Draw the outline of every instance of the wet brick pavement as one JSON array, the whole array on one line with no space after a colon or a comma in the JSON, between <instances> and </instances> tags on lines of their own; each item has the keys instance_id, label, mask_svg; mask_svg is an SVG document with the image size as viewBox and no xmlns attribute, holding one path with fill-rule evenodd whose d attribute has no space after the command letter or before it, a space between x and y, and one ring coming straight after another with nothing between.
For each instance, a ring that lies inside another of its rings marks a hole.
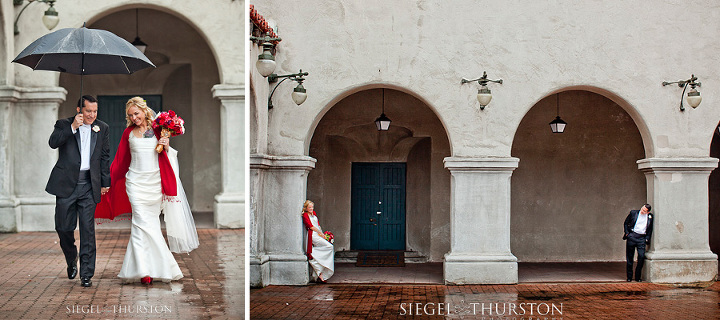
<instances>
[{"instance_id":1,"label":"wet brick pavement","mask_svg":"<svg viewBox=\"0 0 720 320\"><path fill-rule=\"evenodd\" d=\"M629 283L578 283L450 286L438 285L377 285L313 284L306 286L271 286L250 291L250 318L255 319L481 319L634 319L720 319L720 282L704 288L681 288L665 285L633 282Z\"/></svg>"},{"instance_id":2,"label":"wet brick pavement","mask_svg":"<svg viewBox=\"0 0 720 320\"><path fill-rule=\"evenodd\" d=\"M245 250L244 230L198 229L200 247L189 254L174 254L185 278L169 283L156 282L149 286L138 283L123 285L117 275L122 264L130 232L126 230L96 230L97 250L96 269L92 288L80 287L78 278L71 280L67 279L65 262L55 232L29 232L0 234L0 319L127 319L131 318L172 319L243 319L245 314L244 254Z\"/></svg>"}]
</instances>

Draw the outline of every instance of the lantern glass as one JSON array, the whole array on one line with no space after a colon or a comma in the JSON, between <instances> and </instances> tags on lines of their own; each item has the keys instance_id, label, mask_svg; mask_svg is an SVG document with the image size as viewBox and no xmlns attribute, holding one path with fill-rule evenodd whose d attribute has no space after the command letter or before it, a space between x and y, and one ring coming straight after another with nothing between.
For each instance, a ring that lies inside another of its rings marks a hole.
<instances>
[{"instance_id":1,"label":"lantern glass","mask_svg":"<svg viewBox=\"0 0 720 320\"><path fill-rule=\"evenodd\" d=\"M385 131L389 130L389 128L391 121L383 112L380 117L378 117L375 121L377 128L380 131Z\"/></svg>"},{"instance_id":2,"label":"lantern glass","mask_svg":"<svg viewBox=\"0 0 720 320\"><path fill-rule=\"evenodd\" d=\"M258 59L256 63L256 67L259 73L264 77L266 77L273 73L274 69L275 71L276 64L274 60L264 59Z\"/></svg>"},{"instance_id":3,"label":"lantern glass","mask_svg":"<svg viewBox=\"0 0 720 320\"><path fill-rule=\"evenodd\" d=\"M558 115L552 122L550 122L551 129L553 133L563 133L567 124L566 122L562 120Z\"/></svg>"},{"instance_id":4,"label":"lantern glass","mask_svg":"<svg viewBox=\"0 0 720 320\"><path fill-rule=\"evenodd\" d=\"M689 105L693 108L696 108L701 103L702 99L701 95L700 94L696 89L693 88L688 92L687 97L687 101Z\"/></svg>"},{"instance_id":5,"label":"lantern glass","mask_svg":"<svg viewBox=\"0 0 720 320\"><path fill-rule=\"evenodd\" d=\"M483 107L487 106L490 102L492 98L491 92L486 86L482 86L478 91L477 98L479 104Z\"/></svg>"},{"instance_id":6,"label":"lantern glass","mask_svg":"<svg viewBox=\"0 0 720 320\"><path fill-rule=\"evenodd\" d=\"M45 13L42 19L43 24L45 25L48 30L52 30L53 29L58 25L59 21L59 17L57 13L53 7L50 7Z\"/></svg>"}]
</instances>

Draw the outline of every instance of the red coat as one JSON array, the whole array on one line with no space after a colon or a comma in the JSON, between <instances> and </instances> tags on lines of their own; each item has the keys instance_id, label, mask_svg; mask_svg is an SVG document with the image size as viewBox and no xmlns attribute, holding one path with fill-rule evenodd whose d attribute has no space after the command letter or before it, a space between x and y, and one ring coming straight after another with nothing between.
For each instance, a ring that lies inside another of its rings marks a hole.
<instances>
[{"instance_id":1,"label":"red coat","mask_svg":"<svg viewBox=\"0 0 720 320\"><path fill-rule=\"evenodd\" d=\"M312 260L313 258L311 254L312 252L312 236L314 231L311 229L313 226L308 213L307 212L303 212L302 217L303 222L308 232L307 237L307 243L306 254L309 260ZM317 216L315 212L313 210L313 215Z\"/></svg>"},{"instance_id":2,"label":"red coat","mask_svg":"<svg viewBox=\"0 0 720 320\"><path fill-rule=\"evenodd\" d=\"M131 156L128 139L131 132L136 126L134 124L124 130L121 138L116 155L110 167L111 186L109 192L102 196L101 201L97 206L95 212L95 218L106 219L112 220L119 215L132 212L131 206L126 191L126 174L128 171L131 160ZM166 151L159 153L159 165L161 180L162 191L164 195L173 196L177 196L177 188L175 174L170 164ZM155 137L160 138L160 129L154 129Z\"/></svg>"}]
</instances>

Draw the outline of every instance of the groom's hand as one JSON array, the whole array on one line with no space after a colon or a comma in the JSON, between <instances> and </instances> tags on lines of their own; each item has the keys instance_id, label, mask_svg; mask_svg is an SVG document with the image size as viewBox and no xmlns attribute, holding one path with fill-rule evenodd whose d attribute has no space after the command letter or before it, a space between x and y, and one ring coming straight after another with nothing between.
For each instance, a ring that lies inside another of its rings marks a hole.
<instances>
[{"instance_id":1,"label":"groom's hand","mask_svg":"<svg viewBox=\"0 0 720 320\"><path fill-rule=\"evenodd\" d=\"M73 122L71 125L74 130L77 130L83 123L83 117L82 113L78 113L75 117Z\"/></svg>"},{"instance_id":2,"label":"groom's hand","mask_svg":"<svg viewBox=\"0 0 720 320\"><path fill-rule=\"evenodd\" d=\"M101 195L105 195L109 190L111 188L107 187L102 187L101 190Z\"/></svg>"}]
</instances>

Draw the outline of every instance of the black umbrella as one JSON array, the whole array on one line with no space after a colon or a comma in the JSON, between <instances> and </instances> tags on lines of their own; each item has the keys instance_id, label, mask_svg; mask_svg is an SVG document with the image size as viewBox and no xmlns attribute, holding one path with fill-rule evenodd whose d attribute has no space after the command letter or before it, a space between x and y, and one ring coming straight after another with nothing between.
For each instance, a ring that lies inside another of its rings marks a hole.
<instances>
[{"instance_id":1,"label":"black umbrella","mask_svg":"<svg viewBox=\"0 0 720 320\"><path fill-rule=\"evenodd\" d=\"M82 76L92 74L129 74L142 69L155 66L144 54L127 41L108 31L97 29L88 29L84 26L80 28L69 28L61 29L41 37L24 49L12 62L19 63L30 67L34 70L49 70L81 75L81 98L82 96Z\"/></svg>"}]
</instances>

